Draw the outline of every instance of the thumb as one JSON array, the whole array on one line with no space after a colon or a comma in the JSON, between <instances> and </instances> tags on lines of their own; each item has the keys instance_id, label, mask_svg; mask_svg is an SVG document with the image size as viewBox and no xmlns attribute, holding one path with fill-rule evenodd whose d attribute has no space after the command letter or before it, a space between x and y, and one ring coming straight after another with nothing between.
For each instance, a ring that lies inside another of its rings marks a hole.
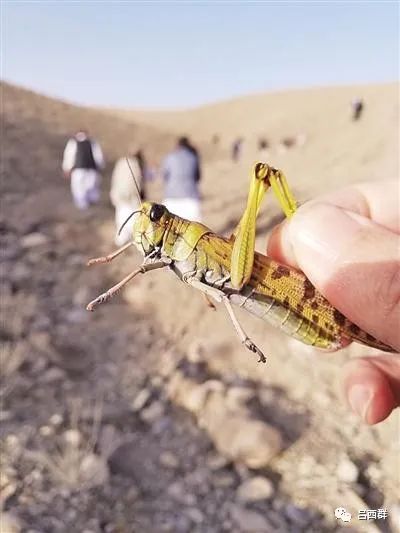
<instances>
[{"instance_id":1,"label":"thumb","mask_svg":"<svg viewBox=\"0 0 400 533\"><path fill-rule=\"evenodd\" d=\"M292 256L311 281L332 304L358 326L393 347L400 349L400 287L399 236L380 225L363 216L329 204L319 203L311 203L302 207L284 227L287 237L286 242L290 243L291 249L287 256Z\"/></svg>"}]
</instances>

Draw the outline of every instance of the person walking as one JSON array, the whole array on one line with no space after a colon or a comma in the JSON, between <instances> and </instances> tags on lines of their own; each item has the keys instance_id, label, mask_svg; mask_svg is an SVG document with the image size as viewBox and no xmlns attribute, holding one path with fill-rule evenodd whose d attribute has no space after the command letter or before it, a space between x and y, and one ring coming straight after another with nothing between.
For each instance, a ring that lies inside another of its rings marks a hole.
<instances>
[{"instance_id":1,"label":"person walking","mask_svg":"<svg viewBox=\"0 0 400 533\"><path fill-rule=\"evenodd\" d=\"M360 119L364 109L364 104L363 100L359 98L354 98L351 103L352 111L352 119L353 121L357 121Z\"/></svg>"},{"instance_id":2,"label":"person walking","mask_svg":"<svg viewBox=\"0 0 400 533\"><path fill-rule=\"evenodd\" d=\"M200 159L198 152L186 136L179 138L175 149L166 156L162 164L161 171L164 182L164 204L170 212L188 220L197 221L201 221L201 213L199 187L199 183L201 178Z\"/></svg>"},{"instance_id":3,"label":"person walking","mask_svg":"<svg viewBox=\"0 0 400 533\"><path fill-rule=\"evenodd\" d=\"M87 132L83 130L79 130L73 137L69 139L64 150L62 167L65 177L70 179L72 196L76 207L83 210L88 208L90 205L98 203L100 196L100 185L101 171L104 167L104 159L102 151L99 144L88 136Z\"/></svg>"},{"instance_id":4,"label":"person walking","mask_svg":"<svg viewBox=\"0 0 400 533\"><path fill-rule=\"evenodd\" d=\"M242 154L243 144L243 139L240 137L233 142L231 150L231 155L232 161L237 162L240 160Z\"/></svg>"},{"instance_id":5,"label":"person walking","mask_svg":"<svg viewBox=\"0 0 400 533\"><path fill-rule=\"evenodd\" d=\"M116 163L112 175L111 180L110 199L115 209L115 221L116 227L115 244L121 246L128 242L131 238L131 231L128 225L124 227L120 234L118 234L120 228L129 215L134 211L140 208L140 202L146 198L144 184L146 176L146 164L141 150L136 147L131 147L129 151L128 156L119 158ZM139 190L136 189L135 180Z\"/></svg>"}]
</instances>

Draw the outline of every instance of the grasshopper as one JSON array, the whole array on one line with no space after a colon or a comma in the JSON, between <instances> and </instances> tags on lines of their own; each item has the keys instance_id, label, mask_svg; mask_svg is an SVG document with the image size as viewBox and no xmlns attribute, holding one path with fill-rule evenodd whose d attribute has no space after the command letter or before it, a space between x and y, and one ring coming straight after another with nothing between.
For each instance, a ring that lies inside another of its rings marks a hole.
<instances>
[{"instance_id":1,"label":"grasshopper","mask_svg":"<svg viewBox=\"0 0 400 533\"><path fill-rule=\"evenodd\" d=\"M317 290L302 272L279 263L255 251L256 218L265 192L271 187L286 217L291 217L297 209L296 202L281 171L265 163L258 162L253 166L247 205L238 225L230 238L225 238L212 232L206 225L181 218L169 212L165 206L157 203L143 202L140 209L131 214L125 223L133 216L132 241L109 255L89 260L88 265L108 263L134 245L144 254L144 261L139 267L114 286L87 305L87 310L92 311L100 304L106 302L138 274L162 268L170 269L182 281L203 292L210 304L212 300L223 303L242 343L259 357L259 361L266 362L266 357L244 331L233 311L232 304L243 308L306 344L328 350L336 350L354 341L386 351L395 351L362 330L331 305Z\"/></svg>"}]
</instances>

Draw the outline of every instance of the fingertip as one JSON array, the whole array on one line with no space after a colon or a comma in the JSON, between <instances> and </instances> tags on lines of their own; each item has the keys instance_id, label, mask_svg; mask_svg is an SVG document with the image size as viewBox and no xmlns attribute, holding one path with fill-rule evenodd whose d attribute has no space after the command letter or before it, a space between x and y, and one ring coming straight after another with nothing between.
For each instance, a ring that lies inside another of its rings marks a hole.
<instances>
[{"instance_id":1,"label":"fingertip","mask_svg":"<svg viewBox=\"0 0 400 533\"><path fill-rule=\"evenodd\" d=\"M386 419L397 405L389 381L382 370L377 367L366 358L351 361L344 367L344 389L347 400L352 410L367 424L373 425Z\"/></svg>"},{"instance_id":2,"label":"fingertip","mask_svg":"<svg viewBox=\"0 0 400 533\"><path fill-rule=\"evenodd\" d=\"M267 245L267 256L280 263L283 263L298 269L298 265L289 236L289 231L288 227L290 220L286 220L274 227L270 235Z\"/></svg>"}]
</instances>

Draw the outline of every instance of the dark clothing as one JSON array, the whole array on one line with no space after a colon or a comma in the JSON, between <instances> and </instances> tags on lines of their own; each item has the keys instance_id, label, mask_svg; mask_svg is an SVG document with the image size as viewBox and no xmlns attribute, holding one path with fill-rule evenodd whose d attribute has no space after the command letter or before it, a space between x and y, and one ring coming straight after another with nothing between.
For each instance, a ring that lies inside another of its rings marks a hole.
<instances>
[{"instance_id":1,"label":"dark clothing","mask_svg":"<svg viewBox=\"0 0 400 533\"><path fill-rule=\"evenodd\" d=\"M75 160L73 165L73 169L77 168L82 169L92 169L97 170L97 166L93 154L91 142L89 139L79 140L75 139L76 143L76 149Z\"/></svg>"},{"instance_id":2,"label":"dark clothing","mask_svg":"<svg viewBox=\"0 0 400 533\"><path fill-rule=\"evenodd\" d=\"M169 199L176 198L199 198L198 183L200 179L200 161L196 149L192 147L187 147L179 146L165 158L162 167L162 173L165 183L164 197Z\"/></svg>"}]
</instances>

